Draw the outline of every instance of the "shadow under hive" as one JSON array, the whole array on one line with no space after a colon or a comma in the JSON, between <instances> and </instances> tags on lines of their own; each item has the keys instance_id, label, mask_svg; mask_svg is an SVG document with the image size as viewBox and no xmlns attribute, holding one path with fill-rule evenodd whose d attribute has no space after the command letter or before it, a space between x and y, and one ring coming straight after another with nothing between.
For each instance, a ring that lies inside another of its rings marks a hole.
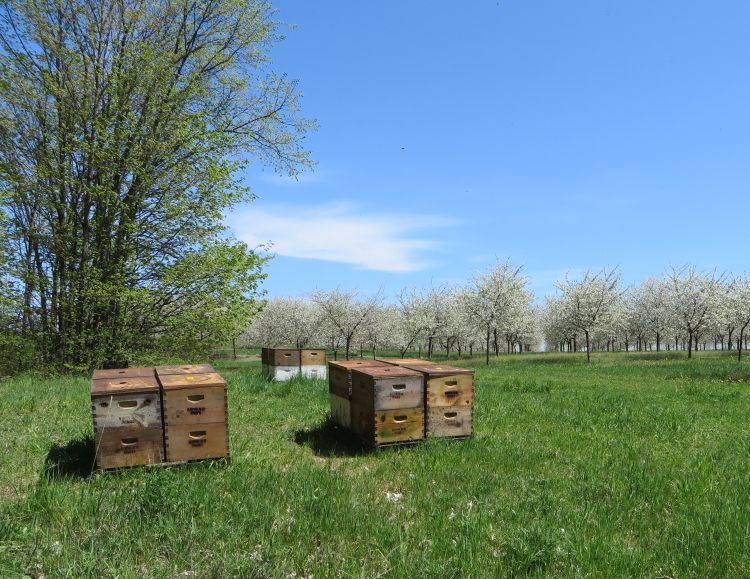
<instances>
[{"instance_id":1,"label":"shadow under hive","mask_svg":"<svg viewBox=\"0 0 750 579\"><path fill-rule=\"evenodd\" d=\"M427 437L461 438L471 436L473 432L474 371L468 369L436 364L427 365L408 365L407 368L420 372L424 376L425 394L425 433Z\"/></svg>"},{"instance_id":2,"label":"shadow under hive","mask_svg":"<svg viewBox=\"0 0 750 579\"><path fill-rule=\"evenodd\" d=\"M396 366L375 366L352 369L351 429L358 434L365 444L374 447L417 441L424 438L424 394L423 375L413 370Z\"/></svg>"},{"instance_id":3,"label":"shadow under hive","mask_svg":"<svg viewBox=\"0 0 750 579\"><path fill-rule=\"evenodd\" d=\"M108 469L160 463L164 461L163 435L161 401L159 386L152 369L136 368L113 370L97 370L93 375L91 388L92 410L95 435L95 457L97 468Z\"/></svg>"},{"instance_id":4,"label":"shadow under hive","mask_svg":"<svg viewBox=\"0 0 750 579\"><path fill-rule=\"evenodd\" d=\"M167 462L178 462L209 458L229 458L227 396L227 384L219 374L214 372L171 374L157 368L157 375L162 388L163 404L165 453Z\"/></svg>"},{"instance_id":5,"label":"shadow under hive","mask_svg":"<svg viewBox=\"0 0 750 579\"><path fill-rule=\"evenodd\" d=\"M330 396L331 416L335 422L351 430L352 369L369 367L388 366L386 363L371 359L359 359L344 361L329 361L328 368L329 392Z\"/></svg>"}]
</instances>

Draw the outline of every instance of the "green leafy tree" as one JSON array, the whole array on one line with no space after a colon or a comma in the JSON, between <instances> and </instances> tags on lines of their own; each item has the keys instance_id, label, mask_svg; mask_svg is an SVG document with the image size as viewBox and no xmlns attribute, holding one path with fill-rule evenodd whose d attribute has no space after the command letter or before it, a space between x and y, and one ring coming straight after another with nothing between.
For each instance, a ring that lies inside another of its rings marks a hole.
<instances>
[{"instance_id":1,"label":"green leafy tree","mask_svg":"<svg viewBox=\"0 0 750 579\"><path fill-rule=\"evenodd\" d=\"M3 2L0 21L0 179L13 274L19 283L20 329L34 339L48 361L60 366L120 365L152 348L175 348L184 353L233 337L252 311L263 262L251 249L227 237L222 224L223 213L253 197L236 179L237 172L252 158L292 175L311 163L301 140L314 123L299 117L299 95L294 82L268 71L268 49L282 38L270 4L258 0L166 1L26 0Z\"/></svg>"}]
</instances>

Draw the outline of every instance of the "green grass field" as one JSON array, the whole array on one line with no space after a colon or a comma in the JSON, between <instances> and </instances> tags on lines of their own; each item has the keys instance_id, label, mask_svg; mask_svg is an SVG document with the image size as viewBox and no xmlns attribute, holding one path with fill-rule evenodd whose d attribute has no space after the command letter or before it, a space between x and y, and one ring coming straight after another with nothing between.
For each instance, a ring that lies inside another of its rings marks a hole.
<instances>
[{"instance_id":1,"label":"green grass field","mask_svg":"<svg viewBox=\"0 0 750 579\"><path fill-rule=\"evenodd\" d=\"M750 364L710 353L688 362L682 354L597 354L589 367L581 355L532 354L501 357L485 368L478 359L461 365L476 365L475 438L464 442L430 441L417 446L366 453L327 421L328 394L325 382L300 380L276 385L262 381L258 362L217 363L228 380L232 461L91 475L92 433L87 378L36 379L23 376L0 383L0 576L209 577L427 577L572 576L715 577L750 576Z\"/></svg>"}]
</instances>

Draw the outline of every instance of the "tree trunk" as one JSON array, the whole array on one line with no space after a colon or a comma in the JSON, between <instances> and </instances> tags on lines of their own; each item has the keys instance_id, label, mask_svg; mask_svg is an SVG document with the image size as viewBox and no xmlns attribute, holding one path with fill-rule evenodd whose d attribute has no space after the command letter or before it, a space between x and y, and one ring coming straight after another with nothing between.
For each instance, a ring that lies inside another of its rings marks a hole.
<instances>
[{"instance_id":1,"label":"tree trunk","mask_svg":"<svg viewBox=\"0 0 750 579\"><path fill-rule=\"evenodd\" d=\"M585 331L586 344L587 362L588 363L590 363L591 359L590 358L590 341L589 332Z\"/></svg>"},{"instance_id":2,"label":"tree trunk","mask_svg":"<svg viewBox=\"0 0 750 579\"><path fill-rule=\"evenodd\" d=\"M486 331L486 365L489 365L490 339L490 331L489 326Z\"/></svg>"},{"instance_id":3,"label":"tree trunk","mask_svg":"<svg viewBox=\"0 0 750 579\"><path fill-rule=\"evenodd\" d=\"M656 335L656 349L658 353L660 350L660 343L661 337L659 332L657 330Z\"/></svg>"},{"instance_id":4,"label":"tree trunk","mask_svg":"<svg viewBox=\"0 0 750 579\"><path fill-rule=\"evenodd\" d=\"M688 359L692 358L693 340L693 336L692 331L688 331Z\"/></svg>"},{"instance_id":5,"label":"tree trunk","mask_svg":"<svg viewBox=\"0 0 750 579\"><path fill-rule=\"evenodd\" d=\"M746 324L740 328L740 334L738 342L738 362L741 361L742 357L742 347L744 335L744 333L748 325L749 324Z\"/></svg>"},{"instance_id":6,"label":"tree trunk","mask_svg":"<svg viewBox=\"0 0 750 579\"><path fill-rule=\"evenodd\" d=\"M233 337L232 340L233 357L233 361L237 359L236 346L236 338Z\"/></svg>"}]
</instances>

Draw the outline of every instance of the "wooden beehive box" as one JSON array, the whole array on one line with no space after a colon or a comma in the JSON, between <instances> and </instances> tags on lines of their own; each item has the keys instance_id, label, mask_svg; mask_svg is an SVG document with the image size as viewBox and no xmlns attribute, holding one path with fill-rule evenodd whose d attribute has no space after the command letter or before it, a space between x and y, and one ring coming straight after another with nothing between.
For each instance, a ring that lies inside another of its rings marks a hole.
<instances>
[{"instance_id":1,"label":"wooden beehive box","mask_svg":"<svg viewBox=\"0 0 750 579\"><path fill-rule=\"evenodd\" d=\"M310 378L325 379L327 375L326 356L326 351L323 349L300 349L300 373L304 376Z\"/></svg>"},{"instance_id":2,"label":"wooden beehive box","mask_svg":"<svg viewBox=\"0 0 750 579\"><path fill-rule=\"evenodd\" d=\"M91 388L92 410L95 435L95 459L97 467L101 469L109 469L159 463L164 462L164 454L161 401L159 386L151 368L151 375L125 377L117 370L96 371ZM130 373L137 373L137 369L130 369Z\"/></svg>"},{"instance_id":3,"label":"wooden beehive box","mask_svg":"<svg viewBox=\"0 0 750 579\"><path fill-rule=\"evenodd\" d=\"M266 354L266 364L270 366L278 366L299 367L301 361L299 349L281 348L268 348Z\"/></svg>"},{"instance_id":4,"label":"wooden beehive box","mask_svg":"<svg viewBox=\"0 0 750 579\"><path fill-rule=\"evenodd\" d=\"M156 367L156 373L161 376L171 375L192 374L206 374L215 372L214 368L208 364L185 364L183 365L169 365Z\"/></svg>"},{"instance_id":5,"label":"wooden beehive box","mask_svg":"<svg viewBox=\"0 0 750 579\"><path fill-rule=\"evenodd\" d=\"M328 364L328 375L331 410L331 416L335 422L347 428L351 428L351 370L357 368L380 366L389 366L385 363L370 359L357 359L359 360L337 361L330 361Z\"/></svg>"},{"instance_id":6,"label":"wooden beehive box","mask_svg":"<svg viewBox=\"0 0 750 579\"><path fill-rule=\"evenodd\" d=\"M229 458L227 395L227 384L221 376L214 372L202 374L163 374L156 370L162 390L164 417L164 431L166 458L167 462L178 462L209 458Z\"/></svg>"},{"instance_id":7,"label":"wooden beehive box","mask_svg":"<svg viewBox=\"0 0 750 579\"><path fill-rule=\"evenodd\" d=\"M368 445L377 447L397 443L412 442L424 438L424 395L423 374L412 370L396 366L372 366L352 369L351 428Z\"/></svg>"},{"instance_id":8,"label":"wooden beehive box","mask_svg":"<svg viewBox=\"0 0 750 579\"><path fill-rule=\"evenodd\" d=\"M137 367L135 368L109 369L104 369L94 370L92 380L123 378L150 377L155 377L155 370L151 367Z\"/></svg>"},{"instance_id":9,"label":"wooden beehive box","mask_svg":"<svg viewBox=\"0 0 750 579\"><path fill-rule=\"evenodd\" d=\"M300 368L301 358L299 349L281 348L264 348L261 353L262 361L262 372L264 377L269 380L276 381L285 381L300 375Z\"/></svg>"},{"instance_id":10,"label":"wooden beehive box","mask_svg":"<svg viewBox=\"0 0 750 579\"><path fill-rule=\"evenodd\" d=\"M465 437L473 435L474 370L437 364L427 365L410 365L406 367L422 373L425 379L425 428L427 437Z\"/></svg>"},{"instance_id":11,"label":"wooden beehive box","mask_svg":"<svg viewBox=\"0 0 750 579\"><path fill-rule=\"evenodd\" d=\"M377 360L391 365L402 366L412 365L417 364L429 364L430 362L426 360L415 358L377 358Z\"/></svg>"}]
</instances>

